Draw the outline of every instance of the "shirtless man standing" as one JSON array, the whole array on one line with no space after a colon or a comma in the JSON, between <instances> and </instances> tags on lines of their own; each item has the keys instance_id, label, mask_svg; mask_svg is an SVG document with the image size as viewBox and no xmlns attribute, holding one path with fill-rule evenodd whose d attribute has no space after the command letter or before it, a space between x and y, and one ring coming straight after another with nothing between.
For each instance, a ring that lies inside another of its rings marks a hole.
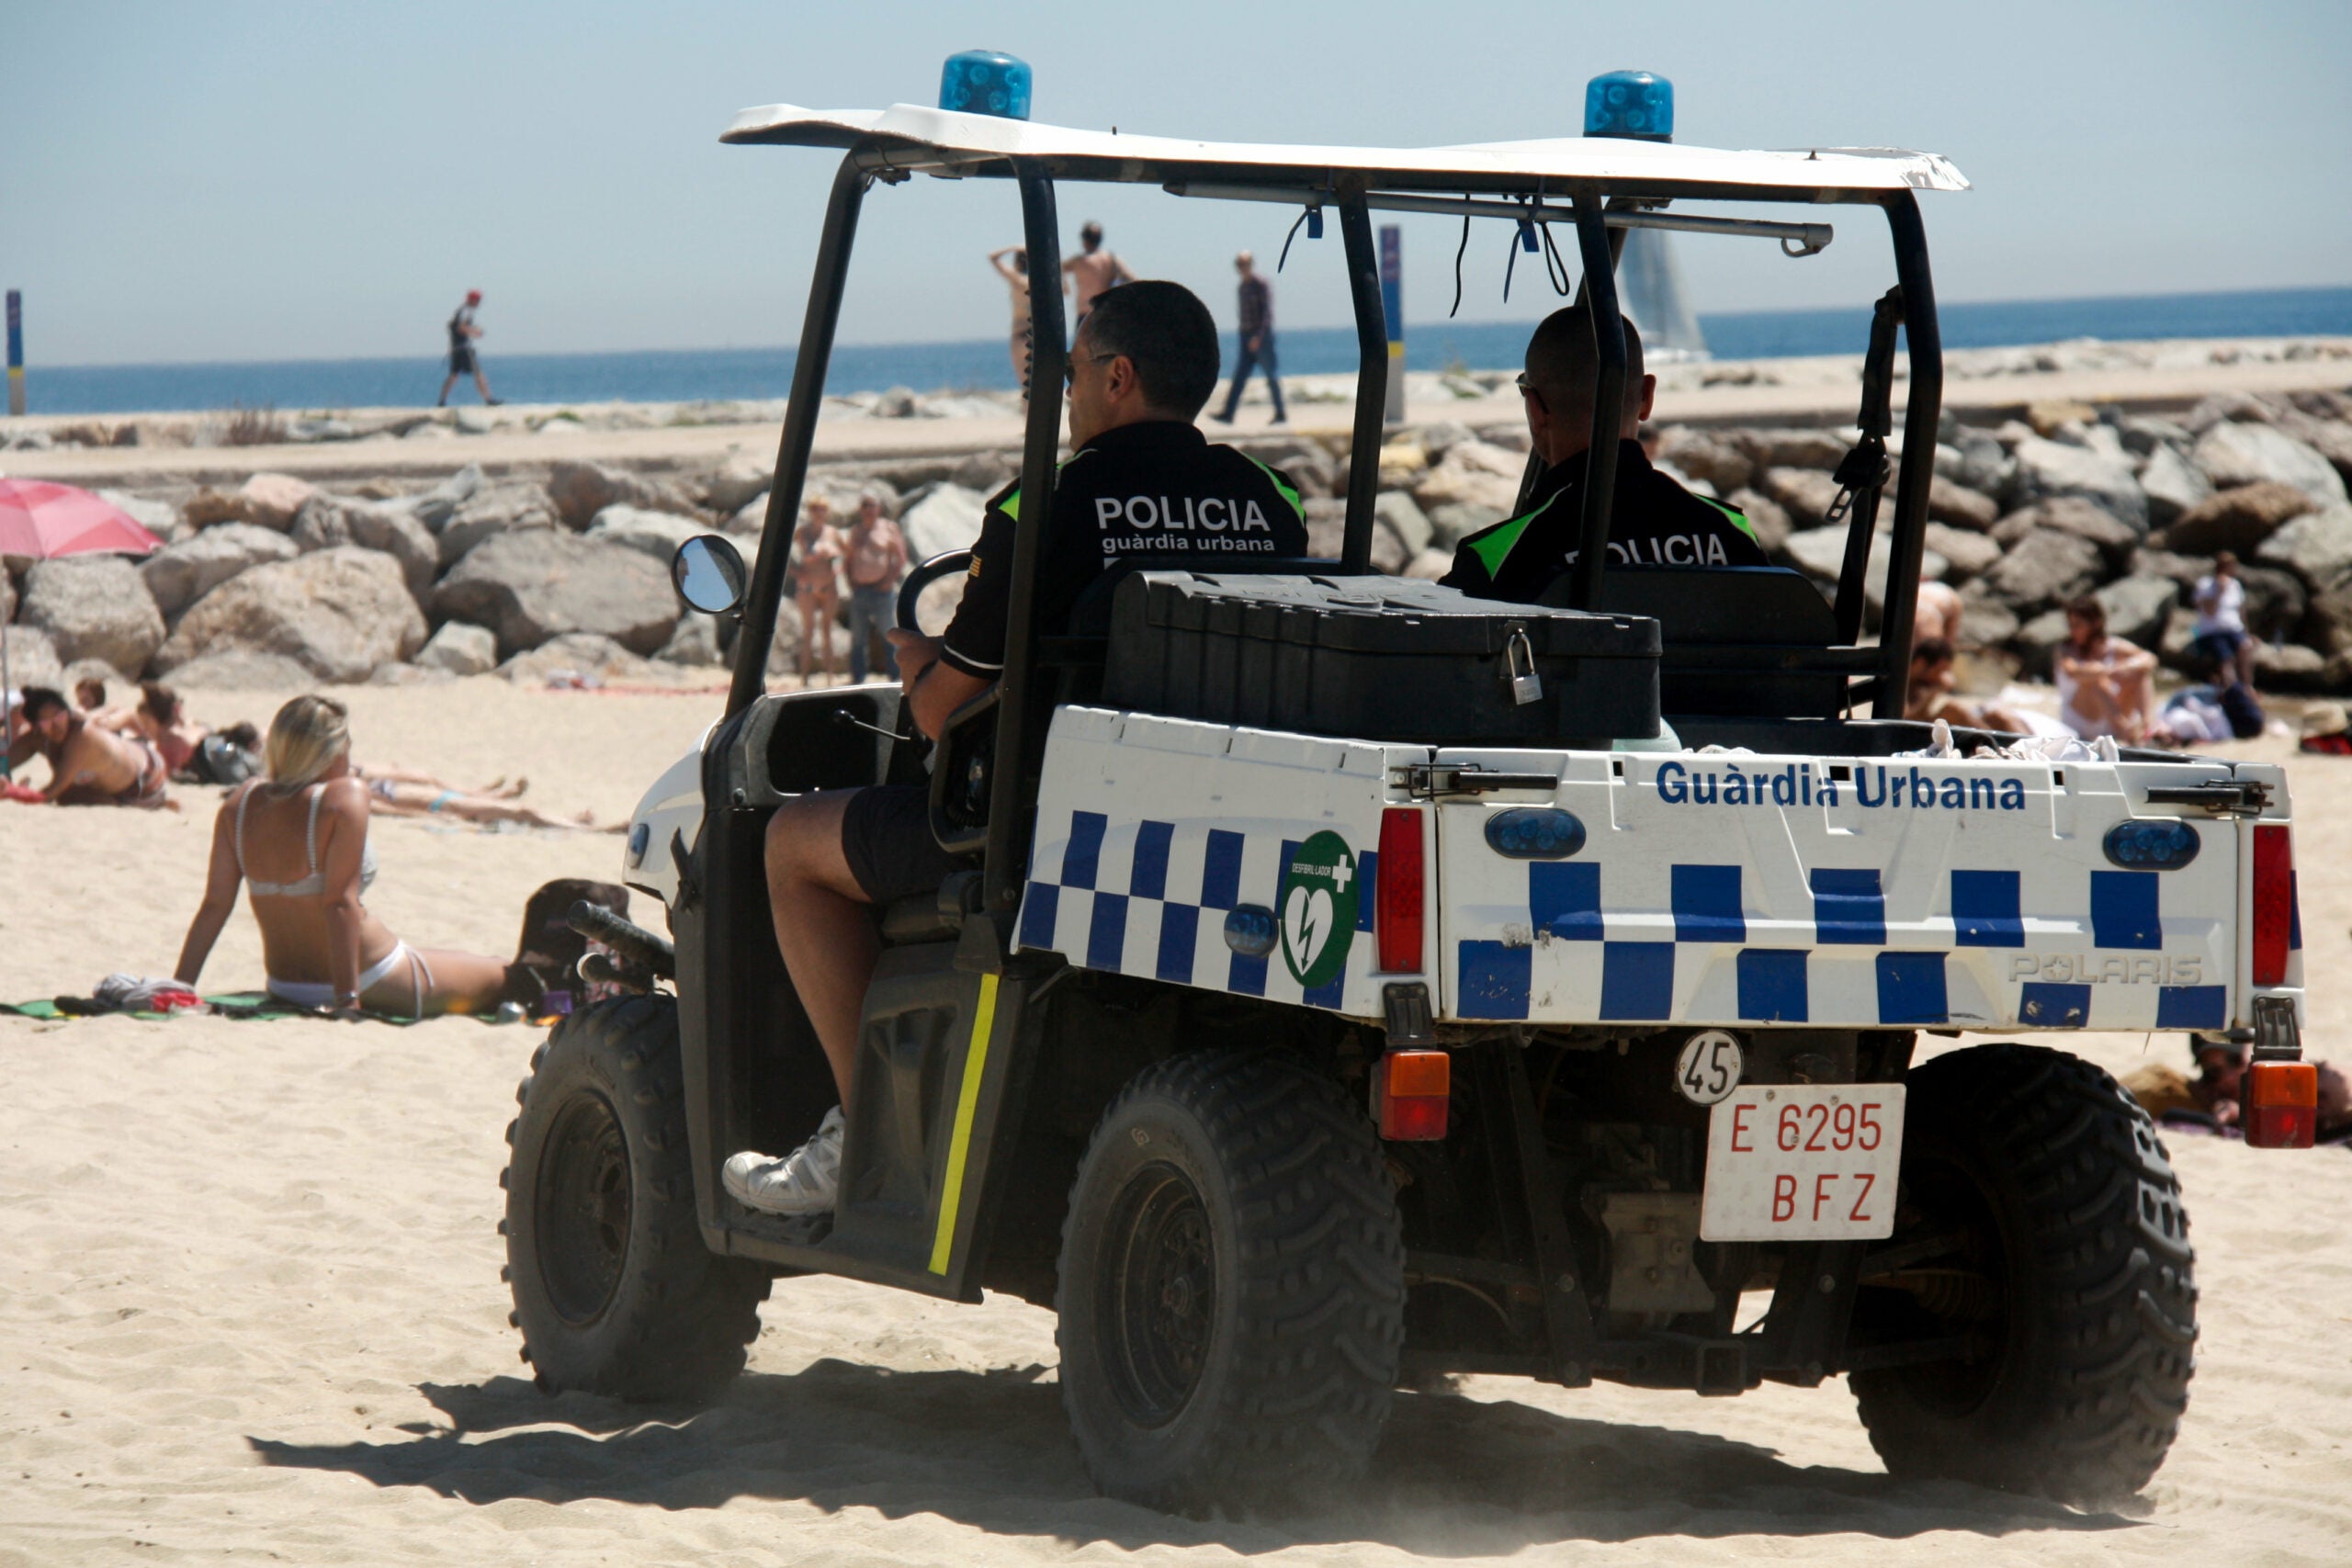
<instances>
[{"instance_id":1,"label":"shirtless man standing","mask_svg":"<svg viewBox=\"0 0 2352 1568\"><path fill-rule=\"evenodd\" d=\"M1080 230L1082 254L1064 260L1063 269L1074 285L1073 334L1082 325L1096 298L1116 285L1136 282L1136 276L1115 254L1102 248L1102 231L1099 221L1088 220Z\"/></svg>"},{"instance_id":2,"label":"shirtless man standing","mask_svg":"<svg viewBox=\"0 0 2352 1568\"><path fill-rule=\"evenodd\" d=\"M29 728L11 749L11 769L38 752L49 761L52 776L41 795L59 805L124 805L148 809L180 809L167 795L168 768L153 744L141 736L120 734L85 721L56 690L35 687L24 691L21 712Z\"/></svg>"}]
</instances>

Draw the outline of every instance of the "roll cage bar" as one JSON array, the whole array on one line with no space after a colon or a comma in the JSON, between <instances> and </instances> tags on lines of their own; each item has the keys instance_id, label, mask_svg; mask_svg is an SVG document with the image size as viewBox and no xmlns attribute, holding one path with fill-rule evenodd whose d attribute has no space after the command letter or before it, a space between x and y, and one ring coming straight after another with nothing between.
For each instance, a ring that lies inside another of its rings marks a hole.
<instances>
[{"instance_id":1,"label":"roll cage bar","mask_svg":"<svg viewBox=\"0 0 2352 1568\"><path fill-rule=\"evenodd\" d=\"M1038 552L1056 479L1067 350L1056 182L1156 183L1176 195L1338 207L1360 353L1340 571L1368 572L1388 371L1387 333L1369 213L1374 208L1573 221L1595 331L1599 372L1570 606L1594 610L1600 602L1618 452L1614 428L1628 365L1613 270L1625 228L1633 225L1767 234L1805 254L1827 243L1828 226L1684 218L1647 210L1679 197L1879 206L1890 228L1897 284L1878 305L1865 371L1861 440L1838 474L1854 503L1836 605L1839 646L1770 650L1777 669L1848 676L1847 702L1873 701L1877 712L1902 712L1940 404L1940 344L1924 231L1913 189L1901 186L1828 187L1629 177L1596 180L1381 169L1317 170L1273 162L1259 167L1159 159L979 155L952 164L954 175L1012 178L1023 205L1034 338L1027 413L1008 604L1008 641L995 710L995 755L983 873L984 908L1008 915L1020 902L1025 860L1021 794L1045 739L1031 699L1039 660L1032 613ZM727 711L731 717L761 695L863 199L873 183L899 184L911 175L905 149L877 137L853 140L835 174L822 227L761 542L739 633ZM1859 644L1879 491L1883 477L1896 325L1908 344L1908 389L1879 646ZM950 173L936 154L917 165Z\"/></svg>"}]
</instances>

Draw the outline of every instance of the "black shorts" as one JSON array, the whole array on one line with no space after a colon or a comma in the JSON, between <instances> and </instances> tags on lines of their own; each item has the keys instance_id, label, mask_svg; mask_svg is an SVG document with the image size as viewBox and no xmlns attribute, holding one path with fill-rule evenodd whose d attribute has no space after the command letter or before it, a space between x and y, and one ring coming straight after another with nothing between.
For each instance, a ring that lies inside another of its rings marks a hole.
<instances>
[{"instance_id":1,"label":"black shorts","mask_svg":"<svg viewBox=\"0 0 2352 1568\"><path fill-rule=\"evenodd\" d=\"M454 348L449 355L449 373L453 376L473 373L477 367L474 351L469 347Z\"/></svg>"},{"instance_id":2,"label":"black shorts","mask_svg":"<svg viewBox=\"0 0 2352 1568\"><path fill-rule=\"evenodd\" d=\"M842 854L854 879L868 899L878 905L938 888L949 874L969 864L966 857L950 854L939 846L930 829L928 787L912 785L882 785L860 789L843 812Z\"/></svg>"}]
</instances>

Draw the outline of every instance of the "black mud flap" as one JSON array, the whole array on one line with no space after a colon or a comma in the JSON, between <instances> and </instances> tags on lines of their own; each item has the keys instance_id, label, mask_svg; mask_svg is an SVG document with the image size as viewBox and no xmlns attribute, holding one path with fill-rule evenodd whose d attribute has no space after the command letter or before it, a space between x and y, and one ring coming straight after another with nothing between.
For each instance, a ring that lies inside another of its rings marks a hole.
<instances>
[{"instance_id":1,"label":"black mud flap","mask_svg":"<svg viewBox=\"0 0 2352 1568\"><path fill-rule=\"evenodd\" d=\"M948 942L892 948L883 953L867 996L860 1036L854 1104L844 1144L841 1201L831 1232L820 1247L832 1266L878 1282L971 1303L979 1300L983 1201L995 1154L1013 1145L1005 1102L1017 1075L1024 985L1021 976L973 964L967 944Z\"/></svg>"}]
</instances>

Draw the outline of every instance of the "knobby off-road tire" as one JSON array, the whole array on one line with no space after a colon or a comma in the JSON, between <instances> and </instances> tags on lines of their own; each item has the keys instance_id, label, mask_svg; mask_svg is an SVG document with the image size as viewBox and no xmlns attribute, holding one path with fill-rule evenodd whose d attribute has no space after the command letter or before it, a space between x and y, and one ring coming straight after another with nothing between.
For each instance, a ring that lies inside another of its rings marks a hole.
<instances>
[{"instance_id":1,"label":"knobby off-road tire","mask_svg":"<svg viewBox=\"0 0 2352 1568\"><path fill-rule=\"evenodd\" d=\"M1957 1051L1927 1063L1910 1074L1896 1247L1910 1238L1964 1234L1961 1248L1916 1262L1905 1288L1865 1287L1857 1302L1856 1345L1977 1334L1983 1353L1972 1360L1950 1360L1855 1373L1850 1381L1871 1443L1893 1475L1955 1479L2095 1507L2136 1495L2158 1469L2177 1432L2193 1369L2197 1295L2180 1187L2148 1117L2109 1074L2072 1055L2015 1043Z\"/></svg>"},{"instance_id":2,"label":"knobby off-road tire","mask_svg":"<svg viewBox=\"0 0 2352 1568\"><path fill-rule=\"evenodd\" d=\"M639 1401L699 1400L712 1395L742 1370L771 1280L763 1269L708 1252L697 1228L689 1158L675 1003L657 995L605 1002L563 1019L533 1057L531 1074L517 1090L521 1111L506 1133L512 1151L505 1172L507 1268L517 1325L540 1387L550 1392L578 1390Z\"/></svg>"},{"instance_id":3,"label":"knobby off-road tire","mask_svg":"<svg viewBox=\"0 0 2352 1568\"><path fill-rule=\"evenodd\" d=\"M1290 1504L1361 1475L1385 1425L1403 1339L1403 1251L1398 1211L1369 1119L1337 1086L1281 1055L1206 1050L1161 1062L1133 1079L1102 1117L1075 1182L1064 1231L1057 1299L1060 1390L1074 1435L1092 1477L1104 1495L1170 1511Z\"/></svg>"}]
</instances>

